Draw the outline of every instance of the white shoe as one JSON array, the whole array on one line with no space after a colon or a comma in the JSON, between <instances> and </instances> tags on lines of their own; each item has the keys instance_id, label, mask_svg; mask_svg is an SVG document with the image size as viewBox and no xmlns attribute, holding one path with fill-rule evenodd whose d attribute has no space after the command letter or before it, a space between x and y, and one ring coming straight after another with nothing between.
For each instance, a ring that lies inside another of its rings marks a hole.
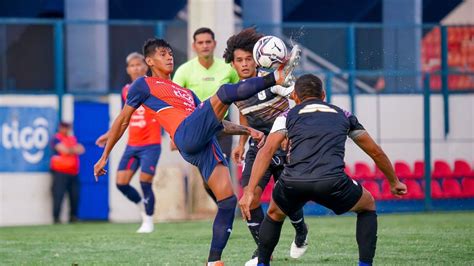
<instances>
[{"instance_id":1,"label":"white shoe","mask_svg":"<svg viewBox=\"0 0 474 266\"><path fill-rule=\"evenodd\" d=\"M296 67L299 63L301 54L301 50L299 46L298 45L294 45L291 51L287 61L283 64L280 65L274 72L276 83L284 87L289 87L294 84L295 80L293 73Z\"/></svg>"},{"instance_id":2,"label":"white shoe","mask_svg":"<svg viewBox=\"0 0 474 266\"><path fill-rule=\"evenodd\" d=\"M150 233L154 231L154 229L153 216L149 216L144 213L142 213L142 222L141 226L137 231L137 233Z\"/></svg>"},{"instance_id":3,"label":"white shoe","mask_svg":"<svg viewBox=\"0 0 474 266\"><path fill-rule=\"evenodd\" d=\"M308 247L307 239L306 239L301 247L298 247L295 242L294 240L292 243L290 249L290 257L296 259L300 258L306 251Z\"/></svg>"},{"instance_id":4,"label":"white shoe","mask_svg":"<svg viewBox=\"0 0 474 266\"><path fill-rule=\"evenodd\" d=\"M251 259L245 263L245 266L256 266L258 263L258 257L256 257Z\"/></svg>"}]
</instances>

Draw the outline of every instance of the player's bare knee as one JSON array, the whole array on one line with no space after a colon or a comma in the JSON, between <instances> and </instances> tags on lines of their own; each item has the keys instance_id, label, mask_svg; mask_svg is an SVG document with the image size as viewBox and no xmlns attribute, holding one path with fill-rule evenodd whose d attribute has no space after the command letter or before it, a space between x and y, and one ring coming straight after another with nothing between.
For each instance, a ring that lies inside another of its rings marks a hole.
<instances>
[{"instance_id":1,"label":"player's bare knee","mask_svg":"<svg viewBox=\"0 0 474 266\"><path fill-rule=\"evenodd\" d=\"M274 204L270 204L269 208L267 212L267 214L272 220L277 221L282 221L285 219L286 215Z\"/></svg>"},{"instance_id":2,"label":"player's bare knee","mask_svg":"<svg viewBox=\"0 0 474 266\"><path fill-rule=\"evenodd\" d=\"M145 173L141 173L139 178L140 182L143 182L152 183L154 175L149 174Z\"/></svg>"}]
</instances>

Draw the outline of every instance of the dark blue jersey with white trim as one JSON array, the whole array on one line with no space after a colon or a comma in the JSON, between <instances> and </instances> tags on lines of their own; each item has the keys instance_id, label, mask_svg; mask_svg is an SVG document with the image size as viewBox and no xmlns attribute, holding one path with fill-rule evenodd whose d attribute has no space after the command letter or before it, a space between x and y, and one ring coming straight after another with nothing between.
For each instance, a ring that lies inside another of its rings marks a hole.
<instances>
[{"instance_id":1,"label":"dark blue jersey with white trim","mask_svg":"<svg viewBox=\"0 0 474 266\"><path fill-rule=\"evenodd\" d=\"M294 181L314 181L342 177L344 174L344 165L345 142L348 135L355 135L354 132L361 132L365 129L358 121L356 117L349 112L345 111L338 107L327 103L318 99L310 99L296 106L287 113L286 126L290 143L290 147L288 157L288 162L281 177L283 180Z\"/></svg>"}]
</instances>

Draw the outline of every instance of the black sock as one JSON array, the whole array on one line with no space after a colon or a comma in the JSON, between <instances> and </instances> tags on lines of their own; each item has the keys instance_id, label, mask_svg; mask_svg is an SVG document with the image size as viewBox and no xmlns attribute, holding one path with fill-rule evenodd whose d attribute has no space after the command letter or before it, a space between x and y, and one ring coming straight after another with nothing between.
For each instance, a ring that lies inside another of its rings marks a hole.
<instances>
[{"instance_id":1,"label":"black sock","mask_svg":"<svg viewBox=\"0 0 474 266\"><path fill-rule=\"evenodd\" d=\"M298 247L301 247L304 243L306 239L307 231L308 233L307 227L304 220L303 210L301 209L288 216L294 228L296 233L295 242Z\"/></svg>"},{"instance_id":2,"label":"black sock","mask_svg":"<svg viewBox=\"0 0 474 266\"><path fill-rule=\"evenodd\" d=\"M376 211L365 211L358 213L357 217L356 234L356 239L358 244L359 250L359 261L365 263L372 263L375 255L376 246L377 238L377 216Z\"/></svg>"},{"instance_id":3,"label":"black sock","mask_svg":"<svg viewBox=\"0 0 474 266\"><path fill-rule=\"evenodd\" d=\"M264 218L264 214L263 210L260 205L257 208L250 210L251 218L250 220L247 220L247 225L252 236L254 240L257 245L259 244L259 232L261 224Z\"/></svg>"},{"instance_id":4,"label":"black sock","mask_svg":"<svg viewBox=\"0 0 474 266\"><path fill-rule=\"evenodd\" d=\"M269 265L271 256L279 240L282 226L284 221L280 221L282 222L272 220L268 215L266 215L261 225L260 230L259 237L260 235L260 241L258 249L259 249L259 254L258 263L264 263L265 265Z\"/></svg>"}]
</instances>

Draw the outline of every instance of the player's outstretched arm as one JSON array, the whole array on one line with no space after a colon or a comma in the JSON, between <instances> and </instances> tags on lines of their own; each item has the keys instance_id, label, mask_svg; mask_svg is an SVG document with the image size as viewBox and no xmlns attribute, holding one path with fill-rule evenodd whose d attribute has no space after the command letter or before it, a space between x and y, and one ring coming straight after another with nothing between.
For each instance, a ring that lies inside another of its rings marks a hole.
<instances>
[{"instance_id":1,"label":"player's outstretched arm","mask_svg":"<svg viewBox=\"0 0 474 266\"><path fill-rule=\"evenodd\" d=\"M394 171L393 167L388 157L382 149L371 137L368 132L364 131L363 133L353 138L353 141L367 154L371 157L377 166L384 174L388 180L390 185L392 194L399 197L407 193L407 189L406 185L400 182Z\"/></svg>"},{"instance_id":2,"label":"player's outstretched arm","mask_svg":"<svg viewBox=\"0 0 474 266\"><path fill-rule=\"evenodd\" d=\"M96 140L95 144L99 147L105 147L106 142L107 142L109 131L108 131L102 135L96 139Z\"/></svg>"},{"instance_id":3,"label":"player's outstretched arm","mask_svg":"<svg viewBox=\"0 0 474 266\"><path fill-rule=\"evenodd\" d=\"M222 123L224 127L225 128L221 131L224 133L230 135L248 135L258 142L258 147L259 147L263 146L265 138L265 137L264 133L260 131L247 126L239 125L229 121L223 120Z\"/></svg>"},{"instance_id":4,"label":"player's outstretched arm","mask_svg":"<svg viewBox=\"0 0 474 266\"><path fill-rule=\"evenodd\" d=\"M239 202L240 209L244 218L250 220L251 218L250 210L250 206L253 200L255 190L260 180L269 166L271 162L273 156L277 150L278 150L286 136L287 135L283 133L278 131L269 134L264 145L258 152L256 157L252 168L251 175L248 185L244 189L244 193L242 197Z\"/></svg>"},{"instance_id":5,"label":"player's outstretched arm","mask_svg":"<svg viewBox=\"0 0 474 266\"><path fill-rule=\"evenodd\" d=\"M136 109L128 105L125 105L118 117L114 121L109 131L108 138L105 148L101 157L98 161L94 166L94 176L98 182L98 177L103 175L107 172L104 168L106 164L111 151L117 142L121 137L127 128L131 117L133 113Z\"/></svg>"}]
</instances>

